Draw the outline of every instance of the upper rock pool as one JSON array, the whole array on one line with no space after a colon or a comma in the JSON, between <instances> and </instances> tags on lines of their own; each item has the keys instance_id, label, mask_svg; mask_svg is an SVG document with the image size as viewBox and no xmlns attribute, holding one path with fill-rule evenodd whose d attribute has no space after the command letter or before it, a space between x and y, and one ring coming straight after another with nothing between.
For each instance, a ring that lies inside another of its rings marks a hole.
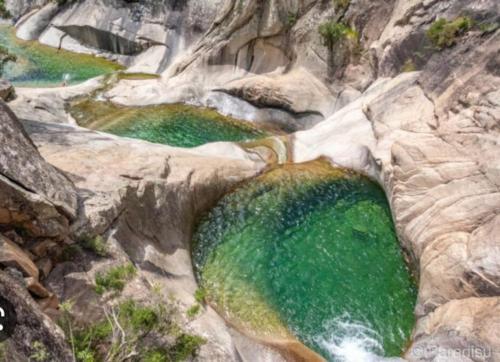
<instances>
[{"instance_id":1,"label":"upper rock pool","mask_svg":"<svg viewBox=\"0 0 500 362\"><path fill-rule=\"evenodd\" d=\"M120 136L140 139L156 143L180 147L194 147L213 142L223 141L240 142L264 137L266 132L247 122L224 116L212 109L181 104L169 104L139 107L130 107L118 105L112 103L87 99L73 104L69 108L70 113L80 126L106 132Z\"/></svg>"},{"instance_id":2,"label":"upper rock pool","mask_svg":"<svg viewBox=\"0 0 500 362\"><path fill-rule=\"evenodd\" d=\"M32 41L25 41L18 39L15 35L15 30L12 26L0 25L0 46L6 48L9 52L17 57L17 61L8 63L4 66L3 73L3 78L9 80L16 86L39 87L58 86L62 84L75 84L105 74L111 73L122 68L121 66L115 63L99 57L60 50Z\"/></svg>"},{"instance_id":3,"label":"upper rock pool","mask_svg":"<svg viewBox=\"0 0 500 362\"><path fill-rule=\"evenodd\" d=\"M272 341L298 340L330 361L375 361L380 356L400 356L406 347L414 324L413 310L416 302L416 288L407 267L395 233L390 211L383 190L369 179L349 171L334 168L324 161L315 161L310 163L278 167L244 184L224 197L201 221L195 233L193 243L193 258L200 286L205 291L206 299L225 319L245 333L261 340Z\"/></svg>"}]
</instances>

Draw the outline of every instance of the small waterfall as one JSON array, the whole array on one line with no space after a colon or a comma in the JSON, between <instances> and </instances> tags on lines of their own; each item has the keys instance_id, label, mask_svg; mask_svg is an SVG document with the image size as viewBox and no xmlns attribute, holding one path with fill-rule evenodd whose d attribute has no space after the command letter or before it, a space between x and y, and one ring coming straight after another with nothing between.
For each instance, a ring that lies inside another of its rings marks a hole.
<instances>
[{"instance_id":1,"label":"small waterfall","mask_svg":"<svg viewBox=\"0 0 500 362\"><path fill-rule=\"evenodd\" d=\"M71 79L71 75L68 73L64 73L62 77L62 80L63 84L67 85L70 81Z\"/></svg>"},{"instance_id":2,"label":"small waterfall","mask_svg":"<svg viewBox=\"0 0 500 362\"><path fill-rule=\"evenodd\" d=\"M322 333L315 338L315 342L328 352L332 361L345 362L374 362L397 361L402 361L402 359L381 357L385 354L381 342L382 338L377 332L361 322L354 321L346 314L328 322L324 325Z\"/></svg>"}]
</instances>

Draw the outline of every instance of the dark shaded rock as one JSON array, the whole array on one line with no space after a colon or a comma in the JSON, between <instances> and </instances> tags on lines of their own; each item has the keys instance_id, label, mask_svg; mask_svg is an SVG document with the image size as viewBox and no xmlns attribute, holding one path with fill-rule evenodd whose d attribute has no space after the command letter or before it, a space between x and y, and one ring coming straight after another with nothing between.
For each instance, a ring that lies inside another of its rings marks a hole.
<instances>
[{"instance_id":1,"label":"dark shaded rock","mask_svg":"<svg viewBox=\"0 0 500 362\"><path fill-rule=\"evenodd\" d=\"M108 31L89 26L80 26L73 25L69 26L57 26L55 27L64 32L73 38L78 40L82 44L91 47L96 48L117 54L128 55L133 55L138 54L152 45L150 42L144 41L134 41Z\"/></svg>"},{"instance_id":2,"label":"dark shaded rock","mask_svg":"<svg viewBox=\"0 0 500 362\"><path fill-rule=\"evenodd\" d=\"M37 280L39 276L39 272L37 267L23 250L11 241L6 238L0 234L0 264L6 267L12 267L17 269L22 272L25 276L29 276Z\"/></svg>"},{"instance_id":3,"label":"dark shaded rock","mask_svg":"<svg viewBox=\"0 0 500 362\"><path fill-rule=\"evenodd\" d=\"M4 100L4 101L8 101L14 99L15 97L15 90L13 86L9 81L2 79L0 79L0 98Z\"/></svg>"},{"instance_id":4,"label":"dark shaded rock","mask_svg":"<svg viewBox=\"0 0 500 362\"><path fill-rule=\"evenodd\" d=\"M23 360L28 360L35 351L35 345L42 346L49 355L49 361L69 361L73 360L71 351L65 340L63 333L55 323L41 311L38 305L21 285L2 271L0 271L0 295L8 301L14 306L17 319L17 324L13 334L7 343L9 357L11 352Z\"/></svg>"}]
</instances>

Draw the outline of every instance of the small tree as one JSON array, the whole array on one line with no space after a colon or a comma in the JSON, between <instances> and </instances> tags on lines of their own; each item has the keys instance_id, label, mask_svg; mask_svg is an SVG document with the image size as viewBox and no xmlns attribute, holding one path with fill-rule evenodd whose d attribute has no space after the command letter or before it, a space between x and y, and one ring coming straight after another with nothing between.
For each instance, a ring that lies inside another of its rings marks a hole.
<instances>
[{"instance_id":1,"label":"small tree","mask_svg":"<svg viewBox=\"0 0 500 362\"><path fill-rule=\"evenodd\" d=\"M461 16L452 21L447 20L443 18L438 19L433 23L427 31L427 35L430 40L436 48L443 49L455 45L458 37L462 35L471 29L473 25L473 21L469 17Z\"/></svg>"},{"instance_id":2,"label":"small tree","mask_svg":"<svg viewBox=\"0 0 500 362\"><path fill-rule=\"evenodd\" d=\"M322 38L323 44L327 48L328 52L328 57L327 61L328 69L328 76L330 79L334 77L335 69L335 49L338 44L347 39L352 41L354 43L358 44L358 33L347 25L343 23L334 21L329 21L324 23L319 26L319 32Z\"/></svg>"}]
</instances>

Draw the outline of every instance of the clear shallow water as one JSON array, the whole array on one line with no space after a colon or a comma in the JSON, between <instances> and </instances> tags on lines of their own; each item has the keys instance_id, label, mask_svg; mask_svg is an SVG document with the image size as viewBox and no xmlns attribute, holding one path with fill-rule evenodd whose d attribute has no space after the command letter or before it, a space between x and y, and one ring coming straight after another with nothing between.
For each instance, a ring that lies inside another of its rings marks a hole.
<instances>
[{"instance_id":1,"label":"clear shallow water","mask_svg":"<svg viewBox=\"0 0 500 362\"><path fill-rule=\"evenodd\" d=\"M69 52L42 45L36 42L28 41L23 41L15 37L15 32L13 27L5 25L0 25L0 45L6 48L9 52L17 57L16 63L9 62L4 68L3 73L3 78L7 79L17 86L39 87L50 86L60 86L65 80L67 84L75 84L97 76L113 72L122 68L120 65L94 56Z\"/></svg>"},{"instance_id":2,"label":"clear shallow water","mask_svg":"<svg viewBox=\"0 0 500 362\"><path fill-rule=\"evenodd\" d=\"M209 142L226 141L237 142L265 137L266 133L250 124L242 121L223 116L211 109L179 104L139 107L127 107L115 105L109 102L102 102L91 100L87 100L73 105L70 109L71 114L81 126L106 132L121 136L146 140L151 142L181 147L195 147Z\"/></svg>"},{"instance_id":3,"label":"clear shallow water","mask_svg":"<svg viewBox=\"0 0 500 362\"><path fill-rule=\"evenodd\" d=\"M206 289L208 301L229 321L245 331L260 337L286 338L289 331L305 344L328 359L335 361L377 361L379 356L400 356L405 347L414 324L413 310L416 298L416 290L406 266L395 234L389 208L382 190L367 178L332 168L322 161L307 164L286 166L269 172L247 183L224 197L201 222L194 236L193 255L201 287Z\"/></svg>"}]
</instances>

